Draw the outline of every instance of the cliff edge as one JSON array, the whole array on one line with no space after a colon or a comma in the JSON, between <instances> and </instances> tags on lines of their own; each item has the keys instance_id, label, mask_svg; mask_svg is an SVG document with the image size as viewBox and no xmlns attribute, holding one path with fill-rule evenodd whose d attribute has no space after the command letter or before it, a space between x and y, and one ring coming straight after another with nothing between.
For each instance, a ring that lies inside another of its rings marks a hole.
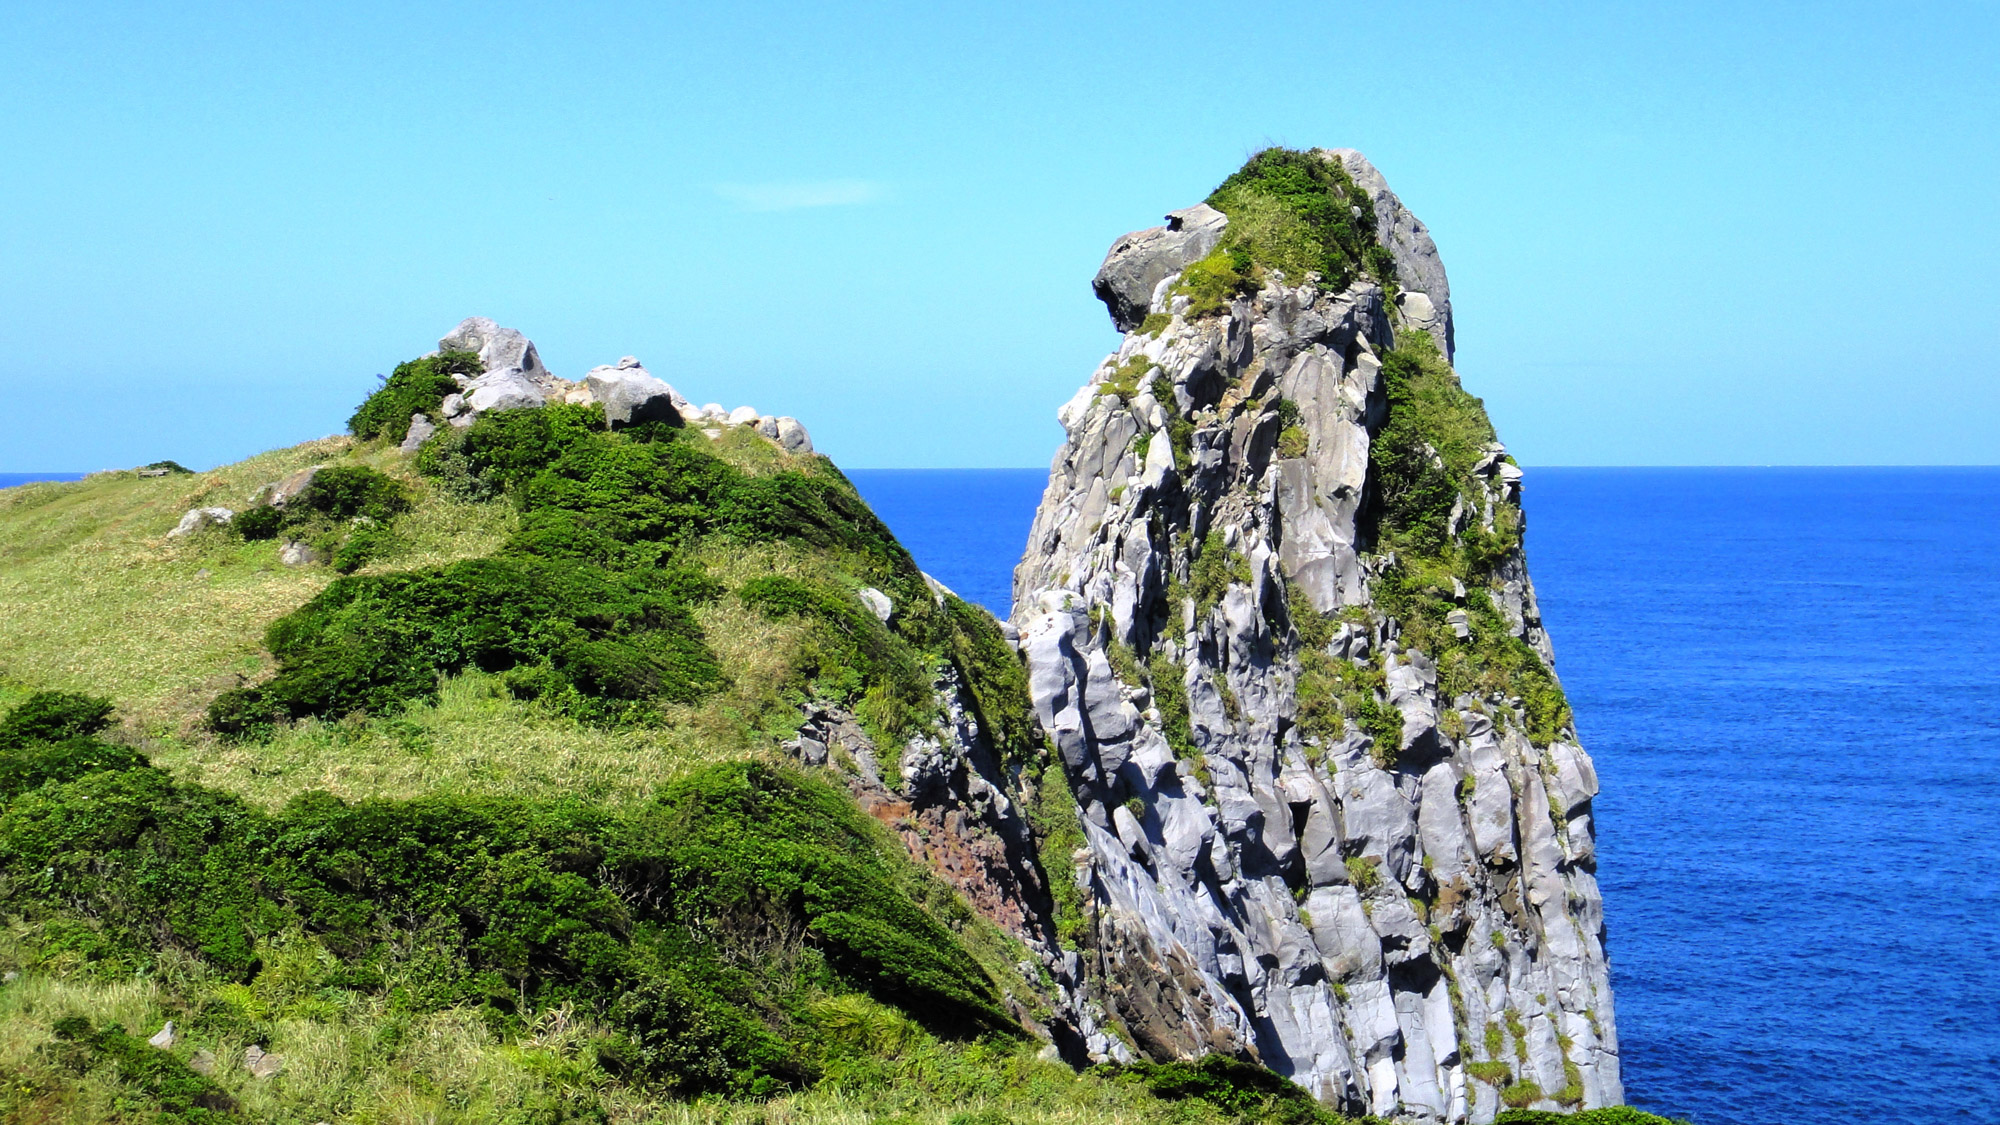
<instances>
[{"instance_id":1,"label":"cliff edge","mask_svg":"<svg viewBox=\"0 0 2000 1125\"><path fill-rule=\"evenodd\" d=\"M1594 1108L1623 1100L1591 826L1595 773L1577 738L1522 553L1521 474L1450 364L1455 344L1448 280L1429 233L1357 151L1260 152L1203 203L1116 242L1094 285L1125 337L1059 414L1067 432L1015 578L1014 613L1038 722L1058 751L1083 824L1070 928L1111 1017L1089 1046L1100 1057L1190 1058L1219 1051L1262 1063L1349 1112L1485 1123L1505 1108Z\"/></svg>"}]
</instances>

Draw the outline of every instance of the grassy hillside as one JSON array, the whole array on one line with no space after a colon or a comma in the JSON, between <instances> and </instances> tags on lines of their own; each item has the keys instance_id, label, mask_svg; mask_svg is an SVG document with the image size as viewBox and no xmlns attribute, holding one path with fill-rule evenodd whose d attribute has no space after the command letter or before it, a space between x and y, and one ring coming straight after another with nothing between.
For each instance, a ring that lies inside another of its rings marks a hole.
<instances>
[{"instance_id":1,"label":"grassy hillside","mask_svg":"<svg viewBox=\"0 0 2000 1125\"><path fill-rule=\"evenodd\" d=\"M848 798L840 768L802 770L780 751L809 699L846 708L885 746L938 721L931 679L949 666L969 683L1003 752L1038 770L1017 671L994 662L998 628L978 610L933 598L909 558L824 458L791 455L746 429L610 431L586 407L489 417L409 457L384 440L324 439L202 474L110 474L0 494L0 970L0 1103L7 1121L505 1121L746 1119L966 1121L1323 1118L1298 1092L1244 1067L1075 1074L1016 1022L1045 1007L1047 985L1020 944L968 908ZM167 538L183 510L217 504L239 512L234 527ZM252 502L269 485L316 466L319 475L283 509ZM880 623L856 596L863 585L889 592L898 612ZM244 1068L252 1046L284 1059L274 1077ZM328 561L286 566L280 552L296 540ZM171 1019L179 1038L164 1050L143 1040Z\"/></svg>"}]
</instances>

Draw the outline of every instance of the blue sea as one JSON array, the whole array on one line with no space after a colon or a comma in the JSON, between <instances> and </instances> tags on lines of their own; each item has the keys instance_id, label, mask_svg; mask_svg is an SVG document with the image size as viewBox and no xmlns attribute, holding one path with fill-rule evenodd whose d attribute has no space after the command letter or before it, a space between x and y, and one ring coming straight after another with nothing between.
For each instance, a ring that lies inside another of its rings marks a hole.
<instances>
[{"instance_id":1,"label":"blue sea","mask_svg":"<svg viewBox=\"0 0 2000 1125\"><path fill-rule=\"evenodd\" d=\"M1868 1121L1934 1125L2000 1122L2000 469L1530 469L1526 482L1530 562L1562 675L1604 787L1595 807L1625 1081L1631 1104L1703 1125ZM1013 471L849 473L927 571L968 598L1005 614L1012 575L1047 474Z\"/></svg>"},{"instance_id":2,"label":"blue sea","mask_svg":"<svg viewBox=\"0 0 2000 1125\"><path fill-rule=\"evenodd\" d=\"M10 473L0 473L0 489L40 481L73 481L82 479L85 474L81 473L49 472L38 473L30 472L14 472Z\"/></svg>"}]
</instances>

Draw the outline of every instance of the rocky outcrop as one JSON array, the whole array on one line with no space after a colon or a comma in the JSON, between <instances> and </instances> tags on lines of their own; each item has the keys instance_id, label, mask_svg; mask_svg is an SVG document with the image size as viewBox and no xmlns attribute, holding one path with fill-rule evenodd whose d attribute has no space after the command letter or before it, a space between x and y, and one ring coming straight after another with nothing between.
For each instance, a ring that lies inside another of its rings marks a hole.
<instances>
[{"instance_id":1,"label":"rocky outcrop","mask_svg":"<svg viewBox=\"0 0 2000 1125\"><path fill-rule=\"evenodd\" d=\"M666 382L651 375L635 357L626 356L615 365L593 368L583 379L585 395L568 397L568 401L593 401L603 405L607 422L615 428L642 422L661 421L681 424L692 410L688 401Z\"/></svg>"},{"instance_id":2,"label":"rocky outcrop","mask_svg":"<svg viewBox=\"0 0 2000 1125\"><path fill-rule=\"evenodd\" d=\"M1424 353L1450 384L1451 305L1445 274L1429 235L1357 152L1326 152L1374 202L1377 241L1393 257L1394 294L1365 272L1339 290L1270 272L1219 312L1196 316L1174 273L1199 256L1190 224L1130 234L1115 244L1097 286L1125 340L1058 415L1067 433L1015 578L1014 616L1039 724L1061 757L1088 839L1076 876L1094 915L1084 950L1091 990L1144 1053L1159 1059L1223 1051L1262 1062L1345 1110L1439 1121L1491 1121L1507 1097L1546 1109L1622 1101L1590 812L1597 781L1566 717L1517 534L1519 473L1496 442L1448 458L1428 444L1389 447L1389 382ZM1441 545L1419 548L1388 536L1380 453L1401 456L1451 489ZM1424 333L1448 350L1420 353Z\"/></svg>"},{"instance_id":3,"label":"rocky outcrop","mask_svg":"<svg viewBox=\"0 0 2000 1125\"><path fill-rule=\"evenodd\" d=\"M1204 204L1167 214L1166 225L1127 234L1112 245L1092 284L1121 332L1135 329L1147 314L1159 285L1213 250L1227 224L1227 216Z\"/></svg>"}]
</instances>

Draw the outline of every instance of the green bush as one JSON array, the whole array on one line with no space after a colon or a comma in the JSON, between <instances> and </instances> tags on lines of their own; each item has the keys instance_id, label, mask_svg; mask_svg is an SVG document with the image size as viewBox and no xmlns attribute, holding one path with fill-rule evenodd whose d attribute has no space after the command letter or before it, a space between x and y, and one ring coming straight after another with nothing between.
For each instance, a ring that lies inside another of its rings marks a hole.
<instances>
[{"instance_id":1,"label":"green bush","mask_svg":"<svg viewBox=\"0 0 2000 1125\"><path fill-rule=\"evenodd\" d=\"M1222 599L1231 585L1249 585L1252 577L1247 557L1226 547L1220 531L1211 531L1204 539L1200 550L1190 566L1189 593L1195 598L1198 617L1205 617Z\"/></svg>"},{"instance_id":2,"label":"green bush","mask_svg":"<svg viewBox=\"0 0 2000 1125\"><path fill-rule=\"evenodd\" d=\"M458 797L348 803L310 792L273 814L145 767L44 783L11 799L0 814L0 909L33 924L41 957L61 952L89 971L120 978L151 962L163 945L196 957L225 979L252 980L262 971L258 938L295 931L326 951L310 987L385 991L404 1012L481 1005L504 1027L543 1007L569 1002L612 1027L603 1060L617 1072L682 1093L759 1093L809 1080L816 1031L802 1015L814 997L858 991L898 1007L944 1038L1018 1034L991 981L948 929L912 897L924 880L895 841L858 810L843 791L790 770L737 761L680 778L655 803L622 815L575 803Z\"/></svg>"},{"instance_id":3,"label":"green bush","mask_svg":"<svg viewBox=\"0 0 2000 1125\"><path fill-rule=\"evenodd\" d=\"M38 692L11 710L0 722L0 749L17 749L33 743L57 741L93 735L111 725L114 706L108 699L67 692Z\"/></svg>"},{"instance_id":4,"label":"green bush","mask_svg":"<svg viewBox=\"0 0 2000 1125\"><path fill-rule=\"evenodd\" d=\"M1388 416L1370 446L1370 482L1374 496L1377 539L1431 556L1445 550L1450 541L1449 516L1454 505L1471 488L1469 473L1494 435L1481 401L1465 392L1434 341L1424 332L1405 333L1397 348L1384 355L1382 373Z\"/></svg>"},{"instance_id":5,"label":"green bush","mask_svg":"<svg viewBox=\"0 0 2000 1125\"><path fill-rule=\"evenodd\" d=\"M229 526L247 540L255 541L275 538L284 527L286 514L284 509L269 505L259 505L237 514Z\"/></svg>"},{"instance_id":6,"label":"green bush","mask_svg":"<svg viewBox=\"0 0 2000 1125\"><path fill-rule=\"evenodd\" d=\"M1252 290L1263 272L1280 269L1295 286L1311 271L1320 274L1324 285L1336 291L1346 287L1358 271L1369 270L1393 259L1368 253L1376 248L1373 203L1356 185L1340 163L1311 153L1274 147L1260 151L1221 184L1206 202L1231 218L1216 254L1200 272L1191 266L1189 292L1203 308L1226 293Z\"/></svg>"},{"instance_id":7,"label":"green bush","mask_svg":"<svg viewBox=\"0 0 2000 1125\"><path fill-rule=\"evenodd\" d=\"M485 368L475 352L447 351L399 364L378 389L365 400L348 421L349 431L358 438L402 437L415 413L435 414L446 396L458 392L459 386L453 375L478 376Z\"/></svg>"},{"instance_id":8,"label":"green bush","mask_svg":"<svg viewBox=\"0 0 2000 1125\"><path fill-rule=\"evenodd\" d=\"M172 475L191 475L193 471L173 460L161 460L142 466L142 470L163 471Z\"/></svg>"},{"instance_id":9,"label":"green bush","mask_svg":"<svg viewBox=\"0 0 2000 1125\"><path fill-rule=\"evenodd\" d=\"M501 673L522 665L547 665L577 692L567 709L590 721L618 723L642 718L653 701L691 703L720 685L720 671L686 605L672 591L677 572L620 572L526 555L468 560L411 572L338 579L307 604L271 625L265 641L280 665L276 677L263 685L224 692L209 708L210 727L227 735L255 736L279 719L392 711L410 700L433 698L439 677L472 667Z\"/></svg>"},{"instance_id":10,"label":"green bush","mask_svg":"<svg viewBox=\"0 0 2000 1125\"><path fill-rule=\"evenodd\" d=\"M1345 1120L1320 1105L1312 1095L1288 1079L1262 1067L1218 1054L1210 1054L1194 1062L1142 1063L1099 1067L1100 1072L1143 1083L1154 1096L1169 1101L1200 1101L1238 1118L1281 1125L1344 1125Z\"/></svg>"},{"instance_id":11,"label":"green bush","mask_svg":"<svg viewBox=\"0 0 2000 1125\"><path fill-rule=\"evenodd\" d=\"M75 737L0 751L0 802L50 782L74 780L94 772L143 768L148 765L147 759L137 751L86 737Z\"/></svg>"}]
</instances>

